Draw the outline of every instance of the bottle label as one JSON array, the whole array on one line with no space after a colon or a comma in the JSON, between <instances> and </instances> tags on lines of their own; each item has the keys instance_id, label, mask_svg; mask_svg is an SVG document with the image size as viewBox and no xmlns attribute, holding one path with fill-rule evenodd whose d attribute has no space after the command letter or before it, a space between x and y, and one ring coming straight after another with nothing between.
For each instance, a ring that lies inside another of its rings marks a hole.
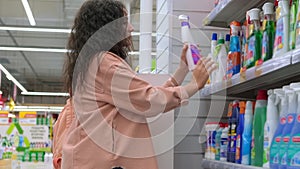
<instances>
[{"instance_id":1,"label":"bottle label","mask_svg":"<svg viewBox=\"0 0 300 169\"><path fill-rule=\"evenodd\" d=\"M199 50L198 50L197 46L196 46L192 44L190 44L190 48L193 60L194 64L196 65L200 59L201 58Z\"/></svg>"},{"instance_id":2,"label":"bottle label","mask_svg":"<svg viewBox=\"0 0 300 169\"><path fill-rule=\"evenodd\" d=\"M284 22L282 17L281 20L280 18L277 22L276 31L276 36L274 44L274 52L279 50L283 48L284 44L283 45L284 39L284 30L283 32L284 26Z\"/></svg>"},{"instance_id":3,"label":"bottle label","mask_svg":"<svg viewBox=\"0 0 300 169\"><path fill-rule=\"evenodd\" d=\"M256 44L255 36L251 36L253 37L250 37L248 45L248 49L245 63L247 67L253 63L254 61L254 56L256 55L255 51L256 53L255 48L255 42Z\"/></svg>"},{"instance_id":4,"label":"bottle label","mask_svg":"<svg viewBox=\"0 0 300 169\"><path fill-rule=\"evenodd\" d=\"M220 153L220 159L227 159L227 154L228 140L227 138L221 138Z\"/></svg>"}]
</instances>

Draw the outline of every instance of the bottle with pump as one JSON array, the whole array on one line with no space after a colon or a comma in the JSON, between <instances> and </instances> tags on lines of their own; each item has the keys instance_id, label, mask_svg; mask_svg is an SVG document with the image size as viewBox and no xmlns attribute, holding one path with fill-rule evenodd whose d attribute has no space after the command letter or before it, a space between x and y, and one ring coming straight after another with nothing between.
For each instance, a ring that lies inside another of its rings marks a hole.
<instances>
[{"instance_id":1,"label":"bottle with pump","mask_svg":"<svg viewBox=\"0 0 300 169\"><path fill-rule=\"evenodd\" d=\"M264 157L265 161L264 162L263 167L269 167L270 155L270 148L273 137L277 127L279 121L279 117L277 105L279 102L278 96L276 99L276 96L273 90L268 90L268 94L267 113L267 118L264 129Z\"/></svg>"},{"instance_id":2,"label":"bottle with pump","mask_svg":"<svg viewBox=\"0 0 300 169\"><path fill-rule=\"evenodd\" d=\"M278 169L280 164L279 152L281 147L282 134L285 127L287 123L288 106L288 102L287 95L285 95L285 91L282 89L274 89L274 93L276 94L276 97L280 98L280 102L279 111L280 117L278 125L273 138L270 150L270 168L273 169Z\"/></svg>"},{"instance_id":3,"label":"bottle with pump","mask_svg":"<svg viewBox=\"0 0 300 169\"><path fill-rule=\"evenodd\" d=\"M266 121L266 117L267 97L267 91L263 90L259 90L258 93L256 102L255 107L255 109L253 121L253 144L254 142L251 152L251 165L261 167L263 166L263 156L264 132L264 126Z\"/></svg>"},{"instance_id":4,"label":"bottle with pump","mask_svg":"<svg viewBox=\"0 0 300 169\"><path fill-rule=\"evenodd\" d=\"M262 52L262 60L265 61L266 61L272 58L273 52L273 48L275 36L275 31L274 12L274 4L269 2L264 4L263 8L265 20L265 27L263 33Z\"/></svg>"},{"instance_id":5,"label":"bottle with pump","mask_svg":"<svg viewBox=\"0 0 300 169\"><path fill-rule=\"evenodd\" d=\"M244 60L245 64L244 66L248 69L256 65L259 60L261 60L261 56L262 50L261 51L262 45L262 34L260 30L260 9L256 8L249 10L248 13L250 17L250 21L253 23L254 29L252 33L251 33L249 38L248 39L248 48L246 60Z\"/></svg>"},{"instance_id":6,"label":"bottle with pump","mask_svg":"<svg viewBox=\"0 0 300 169\"><path fill-rule=\"evenodd\" d=\"M237 129L239 117L239 103L238 101L234 101L232 107L232 115L229 120L229 128L230 132L229 139L230 141L228 145L228 155L227 159L229 163L230 162L235 163L236 155L236 145L237 133Z\"/></svg>"},{"instance_id":7,"label":"bottle with pump","mask_svg":"<svg viewBox=\"0 0 300 169\"><path fill-rule=\"evenodd\" d=\"M246 104L245 117L244 128L242 136L242 161L241 163L245 165L250 165L251 163L251 152L252 134L253 114L253 105L251 101L247 101Z\"/></svg>"},{"instance_id":8,"label":"bottle with pump","mask_svg":"<svg viewBox=\"0 0 300 169\"><path fill-rule=\"evenodd\" d=\"M222 34L218 40L218 43L216 47L213 56L216 58L212 59L216 61L217 69L212 73L213 75L212 83L217 83L222 82L224 78L226 73L227 61L227 50L225 44L224 38Z\"/></svg>"},{"instance_id":9,"label":"bottle with pump","mask_svg":"<svg viewBox=\"0 0 300 169\"><path fill-rule=\"evenodd\" d=\"M180 14L179 19L181 22L181 30L182 42L188 44L188 48L186 56L187 57L187 61L189 69L189 70L193 70L198 61L201 59L201 56L198 48L196 44L193 39L190 28L189 19L189 17L185 15L181 15Z\"/></svg>"},{"instance_id":10,"label":"bottle with pump","mask_svg":"<svg viewBox=\"0 0 300 169\"><path fill-rule=\"evenodd\" d=\"M296 19L297 17L298 3L299 0L292 0L292 2L290 10L290 28L289 45L289 50L291 50L295 49L296 37L296 23L297 19Z\"/></svg>"},{"instance_id":11,"label":"bottle with pump","mask_svg":"<svg viewBox=\"0 0 300 169\"><path fill-rule=\"evenodd\" d=\"M278 7L276 10L276 18L277 22L276 29L276 33L273 52L273 57L277 57L280 56L285 53L289 50L288 43L289 45L289 1L287 0L279 0Z\"/></svg>"},{"instance_id":12,"label":"bottle with pump","mask_svg":"<svg viewBox=\"0 0 300 169\"><path fill-rule=\"evenodd\" d=\"M282 137L280 145L279 153L279 157L280 161L279 169L286 169L287 165L287 155L289 140L290 142L291 131L294 125L295 120L296 116L297 102L297 96L295 92L289 87L291 86L284 86L283 89L284 90L286 95L287 95L288 101L288 107L287 122L285 127L282 132Z\"/></svg>"},{"instance_id":13,"label":"bottle with pump","mask_svg":"<svg viewBox=\"0 0 300 169\"><path fill-rule=\"evenodd\" d=\"M239 121L237 129L237 133L236 146L236 159L235 163L240 164L241 164L242 160L242 148L243 144L242 144L243 142L242 137L244 129L244 123L245 109L246 103L244 101L240 101L239 104L240 112L239 117Z\"/></svg>"},{"instance_id":14,"label":"bottle with pump","mask_svg":"<svg viewBox=\"0 0 300 169\"><path fill-rule=\"evenodd\" d=\"M227 61L227 78L231 78L234 75L240 72L241 60L241 54L240 41L239 32L241 29L241 25L239 22L235 21L232 21L230 25L231 30L230 45Z\"/></svg>"},{"instance_id":15,"label":"bottle with pump","mask_svg":"<svg viewBox=\"0 0 300 169\"><path fill-rule=\"evenodd\" d=\"M297 103L296 107L297 107L296 113L296 117L293 128L292 128L291 132L290 139L287 150L287 156L288 154L287 161L287 169L298 169L300 165L300 83L294 83L290 84L290 86L295 92L297 96Z\"/></svg>"}]
</instances>

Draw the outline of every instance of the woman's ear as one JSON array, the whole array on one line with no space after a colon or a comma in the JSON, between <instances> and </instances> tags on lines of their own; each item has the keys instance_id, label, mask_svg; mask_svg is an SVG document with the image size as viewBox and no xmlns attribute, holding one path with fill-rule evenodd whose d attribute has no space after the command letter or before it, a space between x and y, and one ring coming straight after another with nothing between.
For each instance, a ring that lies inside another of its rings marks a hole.
<instances>
[{"instance_id":1,"label":"woman's ear","mask_svg":"<svg viewBox=\"0 0 300 169\"><path fill-rule=\"evenodd\" d=\"M53 161L53 165L55 169L61 169L62 158L60 157L58 158L54 158Z\"/></svg>"}]
</instances>

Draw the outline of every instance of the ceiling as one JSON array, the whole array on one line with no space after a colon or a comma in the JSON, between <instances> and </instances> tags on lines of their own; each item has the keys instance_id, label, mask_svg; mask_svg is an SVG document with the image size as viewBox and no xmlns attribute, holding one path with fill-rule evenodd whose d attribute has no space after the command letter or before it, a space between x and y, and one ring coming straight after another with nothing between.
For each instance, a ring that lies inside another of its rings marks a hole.
<instances>
[{"instance_id":1,"label":"ceiling","mask_svg":"<svg viewBox=\"0 0 300 169\"><path fill-rule=\"evenodd\" d=\"M65 57L64 53L44 52L36 52L28 51L24 52L20 51L6 51L0 50L0 62L11 74L18 81L29 91L40 92L63 92L62 69ZM31 9L36 22L36 27L44 27L69 29L71 27L75 14L83 2L85 0L28 0ZM64 49L66 45L68 37L68 33L31 32L19 31L14 31L0 30L0 47L16 47L53 48ZM0 26L12 26L31 27L23 6L21 0L0 0ZM4 95L11 92L13 84L2 75L1 89ZM139 13L139 0L129 0L131 5L131 13ZM138 30L139 24L139 19L138 14L130 18L137 32ZM138 64L138 56L132 56L131 60L133 68ZM137 50L139 45L138 36L133 37L134 43L134 49Z\"/></svg>"}]
</instances>

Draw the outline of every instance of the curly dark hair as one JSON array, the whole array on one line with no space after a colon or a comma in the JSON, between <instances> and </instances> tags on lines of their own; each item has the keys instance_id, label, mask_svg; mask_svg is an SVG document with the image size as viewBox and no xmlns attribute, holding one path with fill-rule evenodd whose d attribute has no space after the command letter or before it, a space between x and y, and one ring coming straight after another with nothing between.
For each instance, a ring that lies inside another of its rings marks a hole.
<instances>
[{"instance_id":1,"label":"curly dark hair","mask_svg":"<svg viewBox=\"0 0 300 169\"><path fill-rule=\"evenodd\" d=\"M72 85L74 91L77 84L77 79L80 78L79 82L83 80L91 59L98 53L105 51L111 52L126 60L128 53L132 48L132 42L130 37L127 32L127 25L128 20L126 16L126 8L121 2L114 0L87 0L81 7L76 15L70 36L68 40L67 48L70 52L67 53L67 58L64 65L64 77L66 88L72 97ZM80 65L75 68L76 63Z\"/></svg>"}]
</instances>

